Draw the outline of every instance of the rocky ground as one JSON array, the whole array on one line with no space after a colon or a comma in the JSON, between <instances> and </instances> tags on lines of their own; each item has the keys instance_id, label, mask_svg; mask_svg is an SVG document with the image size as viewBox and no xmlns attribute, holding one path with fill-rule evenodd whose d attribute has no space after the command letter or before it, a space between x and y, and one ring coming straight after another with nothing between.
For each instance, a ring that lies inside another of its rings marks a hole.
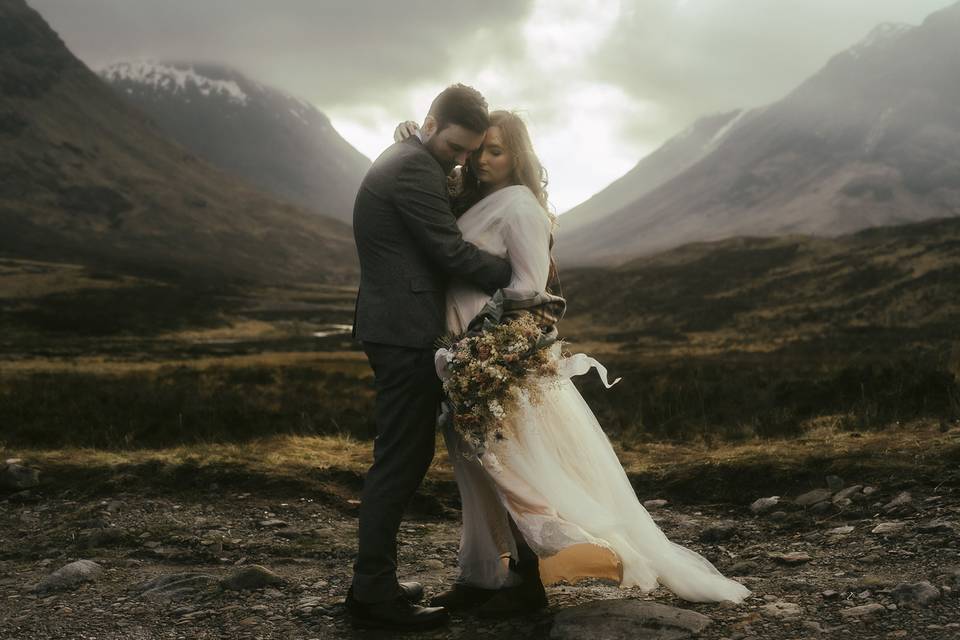
<instances>
[{"instance_id":1,"label":"rocky ground","mask_svg":"<svg viewBox=\"0 0 960 640\"><path fill-rule=\"evenodd\" d=\"M37 478L13 461L3 472L8 489L0 489L0 638L6 640L62 638L95 640L165 638L305 639L394 637L386 633L352 631L341 604L348 583L356 533L356 481L337 484L337 474L330 474L325 494L297 490L296 485L238 486L201 475L175 487L151 485L150 478L120 474L108 481L84 483L55 477ZM456 617L447 628L420 635L426 638L684 638L736 639L839 638L960 638L960 475L950 469L936 482L899 477L865 479L829 477L802 494L776 499L774 485L732 503L697 504L691 500L648 501L648 507L670 538L708 556L722 572L747 584L754 594L740 605L685 603L663 588L649 594L598 584L551 586L549 610L528 618L491 622L468 616ZM429 594L443 589L455 575L458 528L454 487L448 481L431 483L403 526L400 539L403 577L423 581Z\"/></svg>"}]
</instances>

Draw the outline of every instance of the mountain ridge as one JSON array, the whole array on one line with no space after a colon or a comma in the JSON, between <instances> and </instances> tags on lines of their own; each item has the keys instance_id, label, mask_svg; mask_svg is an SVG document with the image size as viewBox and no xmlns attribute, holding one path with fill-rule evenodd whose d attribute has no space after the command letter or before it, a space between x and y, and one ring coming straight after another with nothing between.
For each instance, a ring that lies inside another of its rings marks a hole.
<instances>
[{"instance_id":1,"label":"mountain ridge","mask_svg":"<svg viewBox=\"0 0 960 640\"><path fill-rule=\"evenodd\" d=\"M898 224L960 214L960 109L960 80L953 71L960 60L960 4L927 17L922 26L896 31L895 37L873 38L870 46L839 51L826 65L777 102L748 111L716 149L669 180L620 209L608 213L586 232L561 235L557 245L559 259L566 265L615 264L692 241L705 241L746 234L763 235L802 233L831 236L877 225Z\"/></svg>"},{"instance_id":2,"label":"mountain ridge","mask_svg":"<svg viewBox=\"0 0 960 640\"><path fill-rule=\"evenodd\" d=\"M351 230L346 224L271 199L243 182L207 164L166 137L146 115L124 101L68 50L63 42L40 15L21 0L0 0L0 203L0 254L23 258L65 260L180 279L201 280L353 280L358 272Z\"/></svg>"},{"instance_id":3,"label":"mountain ridge","mask_svg":"<svg viewBox=\"0 0 960 640\"><path fill-rule=\"evenodd\" d=\"M151 116L167 135L211 163L248 181L262 190L306 208L351 224L354 197L370 161L350 145L334 128L328 117L307 101L253 79L228 64L205 62L136 60L115 62L97 70L98 75L127 100Z\"/></svg>"}]
</instances>

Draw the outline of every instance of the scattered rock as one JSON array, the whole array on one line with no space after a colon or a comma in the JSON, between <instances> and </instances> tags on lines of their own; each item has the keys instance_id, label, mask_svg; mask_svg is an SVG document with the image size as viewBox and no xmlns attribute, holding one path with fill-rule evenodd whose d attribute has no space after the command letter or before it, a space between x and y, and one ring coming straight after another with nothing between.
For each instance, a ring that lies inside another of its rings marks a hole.
<instances>
[{"instance_id":1,"label":"scattered rock","mask_svg":"<svg viewBox=\"0 0 960 640\"><path fill-rule=\"evenodd\" d=\"M39 594L52 591L72 589L85 582L91 582L97 579L103 571L101 565L87 559L81 559L64 566L46 577L35 589Z\"/></svg>"},{"instance_id":2,"label":"scattered rock","mask_svg":"<svg viewBox=\"0 0 960 640\"><path fill-rule=\"evenodd\" d=\"M844 488L844 483L843 479L838 476L834 475L828 475L826 478L827 485L831 492L837 492Z\"/></svg>"},{"instance_id":3,"label":"scattered rock","mask_svg":"<svg viewBox=\"0 0 960 640\"><path fill-rule=\"evenodd\" d=\"M286 581L280 576L267 568L260 565L249 565L240 568L221 580L220 583L225 589L236 590L253 590L272 585L283 585Z\"/></svg>"},{"instance_id":4,"label":"scattered rock","mask_svg":"<svg viewBox=\"0 0 960 640\"><path fill-rule=\"evenodd\" d=\"M799 617L804 612L798 604L784 601L775 601L759 607L762 614L768 617L779 618L792 618Z\"/></svg>"},{"instance_id":5,"label":"scattered rock","mask_svg":"<svg viewBox=\"0 0 960 640\"><path fill-rule=\"evenodd\" d=\"M706 543L715 543L724 541L733 537L737 530L736 523L724 523L720 523L706 527L699 535L699 541Z\"/></svg>"},{"instance_id":6,"label":"scattered rock","mask_svg":"<svg viewBox=\"0 0 960 640\"><path fill-rule=\"evenodd\" d=\"M879 575L866 574L862 576L856 584L858 588L862 589L875 590L884 589L892 586L894 582L889 579Z\"/></svg>"},{"instance_id":7,"label":"scattered rock","mask_svg":"<svg viewBox=\"0 0 960 640\"><path fill-rule=\"evenodd\" d=\"M854 527L849 525L843 526L834 528L827 531L828 534L835 535L845 535L850 533L854 531Z\"/></svg>"},{"instance_id":8,"label":"scattered rock","mask_svg":"<svg viewBox=\"0 0 960 640\"><path fill-rule=\"evenodd\" d=\"M78 543L82 548L107 548L121 546L125 544L131 536L124 530L119 528L97 528L88 532L79 538Z\"/></svg>"},{"instance_id":9,"label":"scattered rock","mask_svg":"<svg viewBox=\"0 0 960 640\"><path fill-rule=\"evenodd\" d=\"M713 621L708 617L693 611L668 606L660 603L627 599L617 599L592 602L562 610L555 616L550 636L553 640L580 640L585 637L594 640L680 640L691 637L706 628Z\"/></svg>"},{"instance_id":10,"label":"scattered rock","mask_svg":"<svg viewBox=\"0 0 960 640\"><path fill-rule=\"evenodd\" d=\"M796 565L805 563L811 561L812 557L807 552L796 552L780 553L770 552L769 557L782 564L791 565Z\"/></svg>"},{"instance_id":11,"label":"scattered rock","mask_svg":"<svg viewBox=\"0 0 960 640\"><path fill-rule=\"evenodd\" d=\"M817 634L825 633L827 630L821 626L818 622L810 620L804 620L800 622L804 628Z\"/></svg>"},{"instance_id":12,"label":"scattered rock","mask_svg":"<svg viewBox=\"0 0 960 640\"><path fill-rule=\"evenodd\" d=\"M960 591L960 567L954 568L948 570L945 576L945 586L951 589Z\"/></svg>"},{"instance_id":13,"label":"scattered rock","mask_svg":"<svg viewBox=\"0 0 960 640\"><path fill-rule=\"evenodd\" d=\"M0 465L0 487L9 489L20 490L28 489L39 485L39 471L35 469L12 462L8 461Z\"/></svg>"},{"instance_id":14,"label":"scattered rock","mask_svg":"<svg viewBox=\"0 0 960 640\"><path fill-rule=\"evenodd\" d=\"M876 603L871 603L840 610L840 615L844 618L866 618L875 616L887 610L882 604Z\"/></svg>"},{"instance_id":15,"label":"scattered rock","mask_svg":"<svg viewBox=\"0 0 960 640\"><path fill-rule=\"evenodd\" d=\"M269 519L258 522L258 526L266 528L284 528L289 526L287 522L277 519Z\"/></svg>"},{"instance_id":16,"label":"scattered rock","mask_svg":"<svg viewBox=\"0 0 960 640\"><path fill-rule=\"evenodd\" d=\"M837 591L833 590L826 590L820 593L822 597L827 600L832 600L840 598L841 594Z\"/></svg>"},{"instance_id":17,"label":"scattered rock","mask_svg":"<svg viewBox=\"0 0 960 640\"><path fill-rule=\"evenodd\" d=\"M655 510L663 507L669 504L668 500L660 499L654 499L650 500L643 501L644 508L648 510Z\"/></svg>"},{"instance_id":18,"label":"scattered rock","mask_svg":"<svg viewBox=\"0 0 960 640\"><path fill-rule=\"evenodd\" d=\"M890 502L883 506L884 512L891 513L903 510L912 505L913 499L909 492L903 491L893 498Z\"/></svg>"},{"instance_id":19,"label":"scattered rock","mask_svg":"<svg viewBox=\"0 0 960 640\"><path fill-rule=\"evenodd\" d=\"M751 512L758 515L769 511L779 504L780 498L779 496L772 496L770 497L760 498L751 503L750 508Z\"/></svg>"},{"instance_id":20,"label":"scattered rock","mask_svg":"<svg viewBox=\"0 0 960 640\"><path fill-rule=\"evenodd\" d=\"M812 506L817 503L830 500L832 493L829 489L815 489L797 497L793 502L799 506L806 507Z\"/></svg>"},{"instance_id":21,"label":"scattered rock","mask_svg":"<svg viewBox=\"0 0 960 640\"><path fill-rule=\"evenodd\" d=\"M431 558L427 559L423 562L423 566L428 569L435 570L439 570L444 568L443 562L438 559Z\"/></svg>"},{"instance_id":22,"label":"scattered rock","mask_svg":"<svg viewBox=\"0 0 960 640\"><path fill-rule=\"evenodd\" d=\"M307 596L300 599L294 610L299 616L306 617L328 614L329 610L326 606L323 598L315 596Z\"/></svg>"},{"instance_id":23,"label":"scattered rock","mask_svg":"<svg viewBox=\"0 0 960 640\"><path fill-rule=\"evenodd\" d=\"M940 591L929 582L925 581L913 583L902 583L897 585L891 592L891 596L898 606L915 609L924 607L936 600L940 598Z\"/></svg>"},{"instance_id":24,"label":"scattered rock","mask_svg":"<svg viewBox=\"0 0 960 640\"><path fill-rule=\"evenodd\" d=\"M874 527L871 531L871 533L878 534L890 534L902 531L906 526L906 522L883 522Z\"/></svg>"},{"instance_id":25,"label":"scattered rock","mask_svg":"<svg viewBox=\"0 0 960 640\"><path fill-rule=\"evenodd\" d=\"M954 529L951 522L943 520L931 520L917 526L917 531L927 534L952 533Z\"/></svg>"},{"instance_id":26,"label":"scattered rock","mask_svg":"<svg viewBox=\"0 0 960 640\"><path fill-rule=\"evenodd\" d=\"M810 507L810 512L818 514L823 514L828 512L832 510L834 505L830 500L824 500L826 501L819 502Z\"/></svg>"},{"instance_id":27,"label":"scattered rock","mask_svg":"<svg viewBox=\"0 0 960 640\"><path fill-rule=\"evenodd\" d=\"M862 485L853 485L839 491L834 495L833 500L836 503L845 500L852 499L856 496L862 495L861 494L863 487Z\"/></svg>"}]
</instances>

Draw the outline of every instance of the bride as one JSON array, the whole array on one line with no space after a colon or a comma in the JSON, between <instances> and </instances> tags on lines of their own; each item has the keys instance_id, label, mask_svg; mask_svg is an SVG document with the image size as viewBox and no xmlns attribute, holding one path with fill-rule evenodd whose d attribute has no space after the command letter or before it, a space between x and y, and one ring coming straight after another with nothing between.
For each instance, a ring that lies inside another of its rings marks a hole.
<instances>
[{"instance_id":1,"label":"bride","mask_svg":"<svg viewBox=\"0 0 960 640\"><path fill-rule=\"evenodd\" d=\"M651 590L662 584L687 601L741 601L751 592L738 582L725 578L700 554L669 541L641 505L609 441L592 412L569 378L596 368L607 387L606 372L595 360L579 353L571 358L561 358L561 382L545 389L535 404L522 399L506 419L508 436L491 440L480 452L446 421L444 436L462 500L463 527L459 555L460 575L451 589L434 597L430 604L458 611L479 605L478 614L493 616L534 611L546 605L545 584L596 577L624 586ZM542 297L557 300L551 291L556 275L551 255L553 216L548 212L545 174L533 150L525 124L512 112L494 111L483 144L451 182L453 204L464 239L492 254L509 259L514 274L502 297L509 299ZM465 282L453 282L447 292L447 330L459 336L491 299L489 295ZM417 133L416 123L408 122L397 127L397 139ZM443 352L438 353L438 372L443 376Z\"/></svg>"}]
</instances>

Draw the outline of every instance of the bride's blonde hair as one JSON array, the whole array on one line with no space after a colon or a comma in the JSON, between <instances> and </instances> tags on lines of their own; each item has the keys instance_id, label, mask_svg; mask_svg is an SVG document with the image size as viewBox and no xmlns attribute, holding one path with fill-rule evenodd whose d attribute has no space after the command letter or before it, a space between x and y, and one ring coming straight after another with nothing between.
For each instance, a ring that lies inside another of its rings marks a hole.
<instances>
[{"instance_id":1,"label":"bride's blonde hair","mask_svg":"<svg viewBox=\"0 0 960 640\"><path fill-rule=\"evenodd\" d=\"M503 110L490 112L490 126L499 127L505 150L513 157L513 168L510 183L514 185L522 185L527 186L553 221L556 217L549 213L548 194L547 190L548 180L547 173L534 151L526 124L516 113ZM481 199L480 184L470 161L462 169L463 186L458 199L458 209L464 211Z\"/></svg>"},{"instance_id":2,"label":"bride's blonde hair","mask_svg":"<svg viewBox=\"0 0 960 640\"><path fill-rule=\"evenodd\" d=\"M556 227L556 216L550 212L547 192L548 176L534 150L526 124L518 114L503 109L489 113L490 125L499 128L505 151L513 157L513 167L510 180L511 185L524 185L532 192L551 222L551 229ZM468 161L461 171L462 186L460 192L454 199L454 208L458 215L468 209L482 198L480 183L473 169L472 162ZM550 283L554 283L554 288L559 287L555 264L551 255ZM552 250L553 236L551 232L550 246Z\"/></svg>"}]
</instances>

